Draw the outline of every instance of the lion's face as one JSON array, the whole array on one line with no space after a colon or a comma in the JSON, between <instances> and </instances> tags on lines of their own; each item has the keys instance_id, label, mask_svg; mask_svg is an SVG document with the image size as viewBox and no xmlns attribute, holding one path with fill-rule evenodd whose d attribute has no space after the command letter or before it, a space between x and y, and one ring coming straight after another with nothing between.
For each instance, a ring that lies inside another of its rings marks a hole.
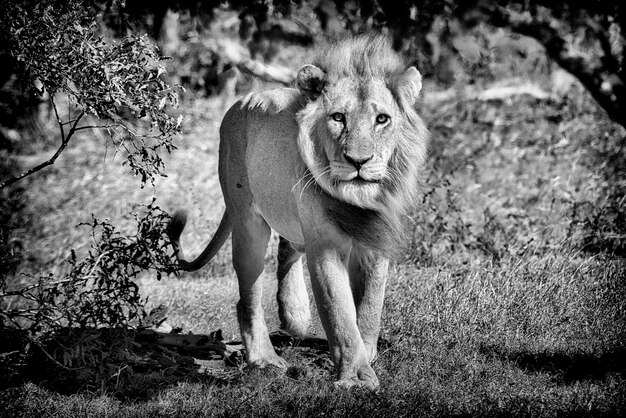
<instances>
[{"instance_id":1,"label":"lion's face","mask_svg":"<svg viewBox=\"0 0 626 418\"><path fill-rule=\"evenodd\" d=\"M399 109L391 93L381 80L370 80L364 83L360 83L345 77L331 87L320 98L320 111L324 113L324 120L318 127L318 137L324 139L319 157L325 167L326 175L331 186L335 188L337 194L350 202L374 202L379 194L382 182L390 175L389 164L390 158L397 144L394 136Z\"/></svg>"},{"instance_id":2,"label":"lion's face","mask_svg":"<svg viewBox=\"0 0 626 418\"><path fill-rule=\"evenodd\" d=\"M421 85L421 77L413 67L400 78L394 91L385 80L378 78L361 79L348 76L326 83L318 97L303 109L298 116L301 128L299 143L301 154L310 172L317 184L334 197L360 207L372 209L383 209L389 196L386 192L390 185L397 184L406 166L411 164L401 160L399 152L417 144L407 144L406 133L406 112L402 111L402 104L413 103ZM305 67L304 71L315 72L309 68Z\"/></svg>"}]
</instances>

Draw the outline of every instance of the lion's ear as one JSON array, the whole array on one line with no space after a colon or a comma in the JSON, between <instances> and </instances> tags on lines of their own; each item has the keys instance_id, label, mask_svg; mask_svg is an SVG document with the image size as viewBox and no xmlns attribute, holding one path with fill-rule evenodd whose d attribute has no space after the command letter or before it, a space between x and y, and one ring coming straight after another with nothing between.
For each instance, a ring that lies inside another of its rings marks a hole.
<instances>
[{"instance_id":1,"label":"lion's ear","mask_svg":"<svg viewBox=\"0 0 626 418\"><path fill-rule=\"evenodd\" d=\"M404 71L400 77L398 81L397 87L399 94L403 96L408 102L412 104L416 101L420 91L422 87L422 77L419 71L413 66Z\"/></svg>"},{"instance_id":2,"label":"lion's ear","mask_svg":"<svg viewBox=\"0 0 626 418\"><path fill-rule=\"evenodd\" d=\"M317 98L324 88L326 81L326 75L324 71L313 65L304 65L298 72L296 79L296 84L299 90L307 97L313 99Z\"/></svg>"}]
</instances>

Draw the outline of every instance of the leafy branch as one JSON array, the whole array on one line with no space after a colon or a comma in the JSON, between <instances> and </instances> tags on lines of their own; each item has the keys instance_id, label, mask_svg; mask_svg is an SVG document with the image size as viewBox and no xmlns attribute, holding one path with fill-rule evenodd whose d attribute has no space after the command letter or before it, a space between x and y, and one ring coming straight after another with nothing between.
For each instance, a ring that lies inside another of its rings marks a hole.
<instances>
[{"instance_id":1,"label":"leafy branch","mask_svg":"<svg viewBox=\"0 0 626 418\"><path fill-rule=\"evenodd\" d=\"M15 183L24 178L39 171L44 168L53 164L65 149L74 133L78 130L76 126L85 114L83 111L74 120L68 133L66 134L64 130L64 126L65 124L59 117L58 111L53 99L51 97L50 101L55 113L56 119L60 130L61 138L61 144L55 153L47 160L24 172L1 183L0 184L0 189L1 189Z\"/></svg>"},{"instance_id":2,"label":"leafy branch","mask_svg":"<svg viewBox=\"0 0 626 418\"><path fill-rule=\"evenodd\" d=\"M0 325L9 323L22 329L28 329L32 335L57 329L61 327L128 327L132 321L136 323L145 317L144 302L134 281L142 271L154 271L159 279L164 275L177 274L179 268L172 256L173 250L165 232L170 217L153 203L146 206L143 215L134 214L137 225L135 234L127 236L122 234L106 220L93 219L91 223L80 225L91 227L93 243L87 257L79 262L73 250L68 261L69 271L59 279L50 275L39 277L36 283L14 289L8 289L4 279L0 279L0 310Z\"/></svg>"},{"instance_id":3,"label":"leafy branch","mask_svg":"<svg viewBox=\"0 0 626 418\"><path fill-rule=\"evenodd\" d=\"M16 64L18 73L31 93L40 96L47 95L55 115L62 142L52 157L14 177L0 183L0 190L54 163L78 131L106 126L105 130L116 147L127 152L127 163L135 174L141 177L142 183L152 180L163 172L163 162L158 153L163 149L170 152L176 148L172 141L180 131L182 116L175 117L168 114L168 110L178 105L178 95L183 88L170 85L163 78L165 72L157 48L144 36L130 36L120 41L108 40L100 36L96 17L87 2L65 2L57 0L10 2L0 14L0 37ZM59 114L56 103L66 98L73 107L64 121ZM98 120L108 121L103 125L95 123L81 125L87 114ZM133 123L147 121L147 129L133 129ZM65 132L66 125L71 127Z\"/></svg>"}]
</instances>

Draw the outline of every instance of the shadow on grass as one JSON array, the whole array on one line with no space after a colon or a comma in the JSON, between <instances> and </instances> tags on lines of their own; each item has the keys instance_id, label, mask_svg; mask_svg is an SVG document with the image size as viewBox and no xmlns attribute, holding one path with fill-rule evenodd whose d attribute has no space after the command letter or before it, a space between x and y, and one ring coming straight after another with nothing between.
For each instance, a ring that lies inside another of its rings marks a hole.
<instances>
[{"instance_id":1,"label":"shadow on grass","mask_svg":"<svg viewBox=\"0 0 626 418\"><path fill-rule=\"evenodd\" d=\"M50 334L43 340L35 341L29 339L26 331L0 328L0 391L28 383L34 383L48 390L64 395L86 392L107 393L122 401L147 400L158 391L185 382L197 382L209 386L221 387L240 382L244 375L244 358L243 349L240 342L223 342L220 330L207 335L162 333L151 330L137 330L106 328L64 328ZM332 370L326 339L311 337L298 339L279 333L272 333L270 337L275 348L279 354L287 352L287 357L298 357L306 366L291 366L285 372L289 378L298 380L306 378L312 374L329 374Z\"/></svg>"},{"instance_id":2,"label":"shadow on grass","mask_svg":"<svg viewBox=\"0 0 626 418\"><path fill-rule=\"evenodd\" d=\"M547 373L551 375L554 382L558 384L569 384L584 381L603 381L610 375L616 375L626 379L626 347L621 347L612 351L599 354L534 353L523 351L517 352L507 351L497 347L483 347L481 351L487 356L514 363L528 373Z\"/></svg>"},{"instance_id":3,"label":"shadow on grass","mask_svg":"<svg viewBox=\"0 0 626 418\"><path fill-rule=\"evenodd\" d=\"M32 382L57 393L66 395L81 392L107 391L120 399L137 399L146 398L152 389L171 385L183 380L201 380L206 383L221 385L229 383L225 373L208 374L203 371L208 360L222 358L214 351L208 350L197 360L185 352L186 347L172 347L158 344L153 335L131 330L108 328L93 329L61 329L38 340L31 340L23 330L0 329L0 374L4 377L0 383L0 389Z\"/></svg>"}]
</instances>

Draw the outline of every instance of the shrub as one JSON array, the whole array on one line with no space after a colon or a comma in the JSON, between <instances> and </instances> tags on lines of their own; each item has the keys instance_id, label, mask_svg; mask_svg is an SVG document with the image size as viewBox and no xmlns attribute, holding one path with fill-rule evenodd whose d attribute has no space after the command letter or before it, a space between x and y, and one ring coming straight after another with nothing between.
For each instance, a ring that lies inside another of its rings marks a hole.
<instances>
[{"instance_id":1,"label":"shrub","mask_svg":"<svg viewBox=\"0 0 626 418\"><path fill-rule=\"evenodd\" d=\"M173 250L165 232L170 217L153 203L143 208L143 214L134 213L137 226L134 235L123 235L107 220L93 219L91 223L82 225L92 229L93 243L87 257L79 262L73 250L68 261L68 272L60 278L44 275L36 279L32 285L9 289L5 277L0 278L0 328L10 324L29 330L32 337L65 327L126 327L133 324L138 325L145 316L144 302L134 281L143 271L154 271L159 280L163 274L177 274L177 263L172 256Z\"/></svg>"},{"instance_id":2,"label":"shrub","mask_svg":"<svg viewBox=\"0 0 626 418\"><path fill-rule=\"evenodd\" d=\"M163 78L165 71L160 64L162 59L156 47L144 36L130 36L118 41L109 41L100 35L96 17L88 2L66 2L59 0L31 1L8 2L0 16L0 40L5 44L17 73L31 94L48 98L57 120L61 143L55 154L48 160L0 184L1 189L52 164L64 150L76 132L88 129L100 129L107 133L116 147L127 152L127 165L145 182L162 173L163 163L157 151L164 149L169 152L175 148L172 139L180 130L182 116L176 118L165 112L169 107L177 106L180 87L169 85ZM70 104L67 115L61 115L57 104L66 97ZM131 118L149 121L148 129L132 125ZM95 122L85 116L91 116L100 122Z\"/></svg>"}]
</instances>

